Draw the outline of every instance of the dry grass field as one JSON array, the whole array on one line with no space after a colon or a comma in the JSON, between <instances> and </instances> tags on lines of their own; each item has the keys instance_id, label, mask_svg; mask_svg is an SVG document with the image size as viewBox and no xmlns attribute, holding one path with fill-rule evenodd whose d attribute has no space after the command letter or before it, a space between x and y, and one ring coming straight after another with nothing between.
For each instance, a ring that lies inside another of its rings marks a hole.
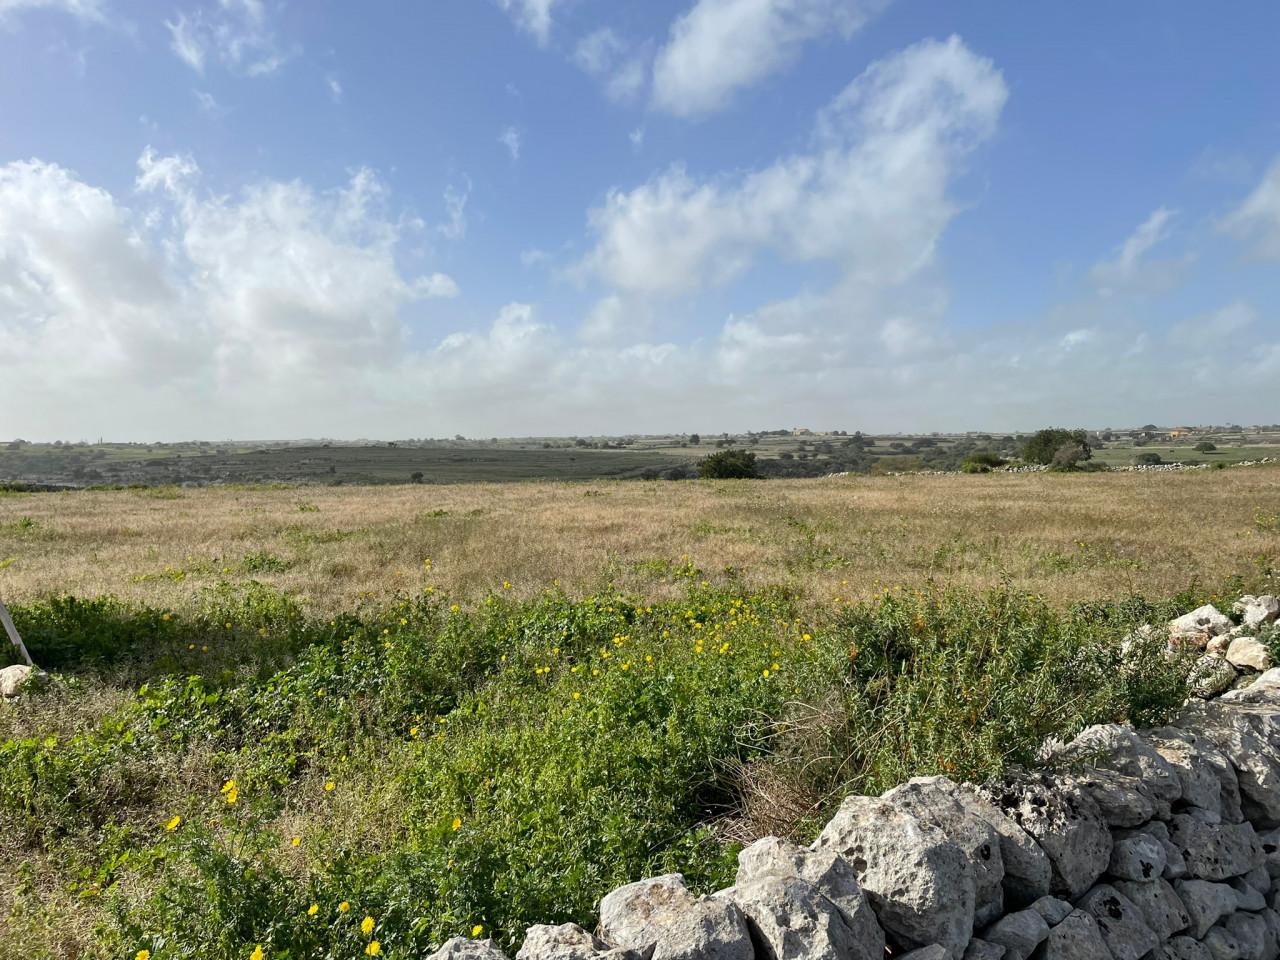
<instances>
[{"instance_id":1,"label":"dry grass field","mask_svg":"<svg viewBox=\"0 0 1280 960\"><path fill-rule=\"evenodd\" d=\"M885 584L913 586L929 581L984 588L1005 581L1057 601L1111 597L1134 592L1164 596L1191 584L1256 572L1280 551L1280 468L1259 467L1216 471L1128 474L853 477L757 482L615 482L353 487L159 489L0 496L0 597L19 602L50 594L117 595L182 609L207 585L253 579L281 588L318 614L349 608L356 602L433 587L465 601L496 591L519 597L538 595L555 581L573 595L609 587L653 600L679 595L685 558L713 582L738 577L747 588L788 582L814 604L868 596Z\"/></svg>"}]
</instances>

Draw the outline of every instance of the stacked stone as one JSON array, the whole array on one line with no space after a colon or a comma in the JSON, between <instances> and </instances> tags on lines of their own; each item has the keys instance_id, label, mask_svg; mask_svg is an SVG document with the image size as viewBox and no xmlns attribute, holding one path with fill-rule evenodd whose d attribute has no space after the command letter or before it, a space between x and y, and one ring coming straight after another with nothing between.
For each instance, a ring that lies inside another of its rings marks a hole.
<instances>
[{"instance_id":1,"label":"stacked stone","mask_svg":"<svg viewBox=\"0 0 1280 960\"><path fill-rule=\"evenodd\" d=\"M1245 595L1232 606L1241 621L1237 624L1209 603L1168 623L1167 645L1172 654L1190 649L1204 652L1194 665L1191 676L1193 692L1203 697L1211 697L1230 689L1243 679L1268 670L1273 666L1268 644L1277 636L1277 622L1280 618L1280 597ZM1147 626L1138 633L1145 638L1154 635L1154 628Z\"/></svg>"},{"instance_id":2,"label":"stacked stone","mask_svg":"<svg viewBox=\"0 0 1280 960\"><path fill-rule=\"evenodd\" d=\"M602 899L596 934L572 924L531 927L516 960L970 960L1278 960L1280 953L1280 854L1280 668L1215 699L1192 700L1170 726L1141 732L1115 724L1090 727L1069 743L1046 746L1047 769L980 786L957 784L943 777L918 778L876 797L850 796L809 848L770 836L742 850L733 887L701 897L688 890L679 873L621 886ZM446 944L431 960L504 960L495 944L457 939Z\"/></svg>"}]
</instances>

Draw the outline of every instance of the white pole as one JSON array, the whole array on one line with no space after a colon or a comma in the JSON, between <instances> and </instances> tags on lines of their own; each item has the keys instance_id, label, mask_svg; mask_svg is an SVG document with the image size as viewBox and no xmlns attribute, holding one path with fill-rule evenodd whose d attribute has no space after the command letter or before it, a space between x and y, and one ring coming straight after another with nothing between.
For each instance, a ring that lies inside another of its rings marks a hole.
<instances>
[{"instance_id":1,"label":"white pole","mask_svg":"<svg viewBox=\"0 0 1280 960\"><path fill-rule=\"evenodd\" d=\"M35 666L22 640L4 603L0 600L0 622L12 643L18 650L28 666Z\"/></svg>"}]
</instances>

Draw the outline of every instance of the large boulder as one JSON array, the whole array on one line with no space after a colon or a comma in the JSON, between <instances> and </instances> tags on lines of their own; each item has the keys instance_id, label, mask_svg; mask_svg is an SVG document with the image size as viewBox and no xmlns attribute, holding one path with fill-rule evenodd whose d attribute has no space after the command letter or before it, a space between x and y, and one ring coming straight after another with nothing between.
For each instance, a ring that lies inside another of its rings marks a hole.
<instances>
[{"instance_id":1,"label":"large boulder","mask_svg":"<svg viewBox=\"0 0 1280 960\"><path fill-rule=\"evenodd\" d=\"M1238 779L1229 759L1208 740L1192 732L1177 727L1167 726L1147 732L1145 736L1152 746L1175 770L1182 788L1182 802L1187 805L1214 811L1231 821L1238 822L1242 817L1240 811Z\"/></svg>"},{"instance_id":2,"label":"large boulder","mask_svg":"<svg viewBox=\"0 0 1280 960\"><path fill-rule=\"evenodd\" d=\"M492 939L474 940L462 937L456 937L447 941L440 949L429 955L428 960L506 960L505 954L498 948Z\"/></svg>"},{"instance_id":3,"label":"large boulder","mask_svg":"<svg viewBox=\"0 0 1280 960\"><path fill-rule=\"evenodd\" d=\"M767 837L753 843L739 852L736 885L741 886L764 877L797 877L811 884L840 911L846 924L858 942L866 944L869 955L878 958L883 955L885 948L885 935L850 863L832 849L812 850L775 837Z\"/></svg>"},{"instance_id":4,"label":"large boulder","mask_svg":"<svg viewBox=\"0 0 1280 960\"><path fill-rule=\"evenodd\" d=\"M1197 939L1202 939L1221 918L1236 911L1238 901L1234 890L1227 884L1194 879L1174 881L1173 886L1190 919L1190 934Z\"/></svg>"},{"instance_id":5,"label":"large boulder","mask_svg":"<svg viewBox=\"0 0 1280 960\"><path fill-rule=\"evenodd\" d=\"M975 877L975 908L974 927L981 928L1004 914L1003 884L1004 868L999 837L994 828L963 800L954 782L945 777L936 776L913 779L885 793L883 799L905 810L920 820L938 828L967 855Z\"/></svg>"},{"instance_id":6,"label":"large boulder","mask_svg":"<svg viewBox=\"0 0 1280 960\"><path fill-rule=\"evenodd\" d=\"M1193 922L1174 889L1166 880L1158 878L1149 882L1120 880L1114 883L1115 888L1138 907L1147 923L1159 939L1163 941L1188 928Z\"/></svg>"},{"instance_id":7,"label":"large boulder","mask_svg":"<svg viewBox=\"0 0 1280 960\"><path fill-rule=\"evenodd\" d=\"M982 938L989 942L1005 947L1005 960L1027 960L1033 952L1048 936L1049 926L1041 913L1031 909L1027 909L1007 914L983 932Z\"/></svg>"},{"instance_id":8,"label":"large boulder","mask_svg":"<svg viewBox=\"0 0 1280 960\"><path fill-rule=\"evenodd\" d=\"M1280 712L1266 705L1216 702L1191 703L1184 708L1177 721L1178 726L1194 729L1198 735L1226 755L1236 770L1244 815L1258 826L1267 828L1280 826Z\"/></svg>"},{"instance_id":9,"label":"large boulder","mask_svg":"<svg viewBox=\"0 0 1280 960\"><path fill-rule=\"evenodd\" d=\"M1033 775L1008 783L999 793L1001 805L1012 819L1033 838L1049 858L1052 869L1050 892L1073 902L1085 893L1106 870L1110 859L1112 836L1095 802L1076 786L1073 778Z\"/></svg>"},{"instance_id":10,"label":"large boulder","mask_svg":"<svg viewBox=\"0 0 1280 960\"><path fill-rule=\"evenodd\" d=\"M859 939L847 925L840 910L810 883L798 877L764 876L733 887L717 895L732 900L745 914L755 948L756 960L882 960L884 953L883 940L878 944Z\"/></svg>"},{"instance_id":11,"label":"large boulder","mask_svg":"<svg viewBox=\"0 0 1280 960\"><path fill-rule=\"evenodd\" d=\"M1226 692L1221 699L1223 703L1264 704L1280 708L1280 668L1273 667L1254 679L1251 684Z\"/></svg>"},{"instance_id":12,"label":"large boulder","mask_svg":"<svg viewBox=\"0 0 1280 960\"><path fill-rule=\"evenodd\" d=\"M1101 930L1092 915L1080 909L1075 909L1062 921L1050 929L1049 933L1037 956L1037 960L1115 960L1114 956L1104 941Z\"/></svg>"},{"instance_id":13,"label":"large boulder","mask_svg":"<svg viewBox=\"0 0 1280 960\"><path fill-rule=\"evenodd\" d=\"M1221 637L1224 642L1222 651L1212 650L1208 655L1200 657L1192 664L1187 676L1187 680L1190 690L1195 696L1203 698L1212 698L1229 691L1238 679L1238 672L1224 657L1227 638Z\"/></svg>"},{"instance_id":14,"label":"large boulder","mask_svg":"<svg viewBox=\"0 0 1280 960\"><path fill-rule=\"evenodd\" d=\"M1116 960L1137 960L1156 948L1160 942L1139 908L1115 888L1106 884L1100 884L1088 892L1080 901L1080 908L1092 915L1102 933L1103 939Z\"/></svg>"},{"instance_id":15,"label":"large boulder","mask_svg":"<svg viewBox=\"0 0 1280 960\"><path fill-rule=\"evenodd\" d=\"M1207 604L1170 621L1168 627L1171 641L1203 648L1210 637L1227 633L1233 625L1230 619L1219 611L1211 604Z\"/></svg>"},{"instance_id":16,"label":"large boulder","mask_svg":"<svg viewBox=\"0 0 1280 960\"><path fill-rule=\"evenodd\" d=\"M0 668L0 698L15 698L29 685L33 686L44 678L44 674L35 668L24 664L18 664Z\"/></svg>"},{"instance_id":17,"label":"large boulder","mask_svg":"<svg viewBox=\"0 0 1280 960\"><path fill-rule=\"evenodd\" d=\"M648 952L633 951L619 947L612 947L577 924L567 923L559 925L536 925L528 928L524 942L516 956L516 960L647 960Z\"/></svg>"},{"instance_id":18,"label":"large boulder","mask_svg":"<svg viewBox=\"0 0 1280 960\"><path fill-rule=\"evenodd\" d=\"M1263 851L1258 837L1250 823L1214 823L1190 814L1177 814L1169 821L1170 841L1181 851L1186 862L1189 876L1212 881L1220 881L1246 873L1265 862Z\"/></svg>"},{"instance_id":19,"label":"large boulder","mask_svg":"<svg viewBox=\"0 0 1280 960\"><path fill-rule=\"evenodd\" d=\"M1222 925L1238 944L1242 960L1274 960L1274 954L1268 955L1268 945L1271 938L1267 924L1261 915L1244 912L1238 912L1224 920Z\"/></svg>"},{"instance_id":20,"label":"large boulder","mask_svg":"<svg viewBox=\"0 0 1280 960\"><path fill-rule=\"evenodd\" d=\"M999 797L985 789L966 784L955 784L955 798L971 813L991 826L998 838L1004 872L1003 886L1006 905L1013 908L1022 908L1049 894L1052 878L1052 863L1043 849L1021 826L1005 813Z\"/></svg>"},{"instance_id":21,"label":"large boulder","mask_svg":"<svg viewBox=\"0 0 1280 960\"><path fill-rule=\"evenodd\" d=\"M632 950L643 951L653 947L653 960L754 960L754 952L745 918L737 905L724 897L697 897L686 888L681 874L676 873L628 884L609 893L601 901L598 935L606 941Z\"/></svg>"},{"instance_id":22,"label":"large boulder","mask_svg":"<svg viewBox=\"0 0 1280 960\"><path fill-rule=\"evenodd\" d=\"M1226 652L1226 660L1237 668L1261 672L1269 670L1272 666L1270 653L1267 646L1254 637L1240 636L1232 640Z\"/></svg>"},{"instance_id":23,"label":"large boulder","mask_svg":"<svg viewBox=\"0 0 1280 960\"><path fill-rule=\"evenodd\" d=\"M1181 783L1176 771L1154 748L1129 727L1118 724L1100 724L1086 728L1071 742L1055 752L1053 758L1111 771L1131 779L1129 785L1147 795L1154 805L1156 816L1167 817L1173 803L1181 799L1182 793ZM1134 827L1137 823L1117 825Z\"/></svg>"},{"instance_id":24,"label":"large boulder","mask_svg":"<svg viewBox=\"0 0 1280 960\"><path fill-rule=\"evenodd\" d=\"M1114 841L1108 871L1113 876L1121 879L1147 882L1160 878L1163 874L1167 861L1165 849L1157 838L1147 833L1135 832Z\"/></svg>"},{"instance_id":25,"label":"large boulder","mask_svg":"<svg viewBox=\"0 0 1280 960\"><path fill-rule=\"evenodd\" d=\"M966 854L940 830L891 802L876 797L850 796L814 842L813 850L830 849L851 862L862 889L867 893L892 946L903 951L936 944L942 945L951 957L959 958L972 935L976 887L974 872Z\"/></svg>"}]
</instances>

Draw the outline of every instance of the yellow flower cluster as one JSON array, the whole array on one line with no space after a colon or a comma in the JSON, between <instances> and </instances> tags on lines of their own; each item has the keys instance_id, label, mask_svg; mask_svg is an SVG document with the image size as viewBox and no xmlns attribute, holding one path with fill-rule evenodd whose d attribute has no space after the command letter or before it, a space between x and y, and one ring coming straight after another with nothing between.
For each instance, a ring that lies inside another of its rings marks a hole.
<instances>
[{"instance_id":1,"label":"yellow flower cluster","mask_svg":"<svg viewBox=\"0 0 1280 960\"><path fill-rule=\"evenodd\" d=\"M235 779L228 779L221 788L221 792L225 800L228 804L233 805L238 802L238 788Z\"/></svg>"}]
</instances>

